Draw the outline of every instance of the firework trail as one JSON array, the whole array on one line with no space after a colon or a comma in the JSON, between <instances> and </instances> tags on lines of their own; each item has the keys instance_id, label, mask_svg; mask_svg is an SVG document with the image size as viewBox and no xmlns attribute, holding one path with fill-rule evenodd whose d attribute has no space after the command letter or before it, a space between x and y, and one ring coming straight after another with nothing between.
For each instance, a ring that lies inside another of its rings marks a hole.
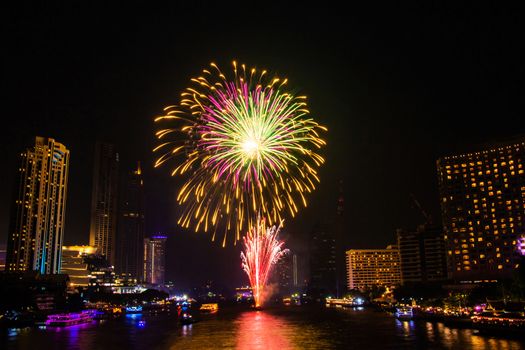
<instances>
[{"instance_id":1,"label":"firework trail","mask_svg":"<svg viewBox=\"0 0 525 350\"><path fill-rule=\"evenodd\" d=\"M241 252L242 267L248 276L252 289L255 305L255 307L261 307L264 301L263 294L266 283L272 268L284 254L288 253L287 249L282 249L284 242L278 240L278 235L281 226L266 227L265 220L258 218L254 226L252 226L244 238L244 252Z\"/></svg>"},{"instance_id":2,"label":"firework trail","mask_svg":"<svg viewBox=\"0 0 525 350\"><path fill-rule=\"evenodd\" d=\"M184 175L184 182L177 195L177 201L182 207L182 213L177 223L186 228L192 227L196 232L200 230L213 230L212 239L215 239L217 227L224 228L223 247L229 230L235 232L234 241L240 239L240 233L252 225L257 211L261 211L270 224L281 222L285 213L289 213L292 217L297 213L299 205L307 206L306 195L314 190L319 181L318 169L325 161L317 152L326 145L319 133L327 129L317 124L309 115L304 96L297 96L285 90L287 79L269 78L266 71L259 72L233 63L233 72L229 78L213 63L199 77L191 79L193 85L182 92L179 105L165 107L163 115L154 119L162 128L155 133L160 143L153 151L159 154L155 168L167 162L174 165L171 174L175 176Z\"/></svg>"}]
</instances>

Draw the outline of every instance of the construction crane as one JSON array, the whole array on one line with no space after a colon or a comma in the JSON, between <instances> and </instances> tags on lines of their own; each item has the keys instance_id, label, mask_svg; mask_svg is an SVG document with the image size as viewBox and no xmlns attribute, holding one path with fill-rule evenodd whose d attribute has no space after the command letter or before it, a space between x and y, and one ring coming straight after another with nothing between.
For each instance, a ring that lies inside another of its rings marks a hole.
<instances>
[{"instance_id":1,"label":"construction crane","mask_svg":"<svg viewBox=\"0 0 525 350\"><path fill-rule=\"evenodd\" d=\"M430 215L426 213L426 212L421 206L417 199L415 198L414 194L410 193L410 196L412 200L417 207L425 218L425 224L432 224L432 219Z\"/></svg>"}]
</instances>

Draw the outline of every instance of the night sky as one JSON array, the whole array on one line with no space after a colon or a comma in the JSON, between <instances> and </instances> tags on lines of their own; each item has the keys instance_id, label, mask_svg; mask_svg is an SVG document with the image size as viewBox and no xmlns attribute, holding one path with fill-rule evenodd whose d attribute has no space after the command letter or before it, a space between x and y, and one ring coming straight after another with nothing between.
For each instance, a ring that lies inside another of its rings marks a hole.
<instances>
[{"instance_id":1,"label":"night sky","mask_svg":"<svg viewBox=\"0 0 525 350\"><path fill-rule=\"evenodd\" d=\"M316 221L329 219L336 209L339 179L343 181L348 248L383 247L393 242L396 227L413 228L425 219L409 200L412 192L427 212L440 222L435 160L441 156L472 149L478 145L524 134L524 33L522 8L502 8L479 1L468 5L409 5L338 8L335 4L324 8L285 8L283 4L254 3L255 8L212 7L201 1L167 7L150 5L145 2L129 2L119 8L66 2L60 4L18 5L0 10L2 26L2 145L4 160L0 181L0 243L6 240L14 176L19 162L18 153L33 142L36 135L53 137L71 150L65 244L88 244L94 141L114 142L120 153L122 173L132 168L137 159L143 162L146 194L146 235L160 231L169 234L167 277L184 287L201 283L207 278L229 286L246 282L240 268L239 247L221 248L206 235L186 232L177 227L174 198L179 182L168 176L169 168L152 169L152 149L155 144L153 119L167 105L177 103L180 92L211 60L228 70L231 60L266 69L289 79L289 86L309 97L309 109L316 120L328 127L326 163L321 172L322 183L298 217L285 221L290 246L304 254L308 235Z\"/></svg>"}]
</instances>

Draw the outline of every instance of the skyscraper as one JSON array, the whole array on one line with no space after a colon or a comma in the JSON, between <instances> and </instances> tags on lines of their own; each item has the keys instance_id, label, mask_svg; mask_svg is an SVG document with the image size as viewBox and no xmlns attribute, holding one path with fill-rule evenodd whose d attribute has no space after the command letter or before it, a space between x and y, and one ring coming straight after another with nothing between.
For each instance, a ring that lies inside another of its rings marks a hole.
<instances>
[{"instance_id":1,"label":"skyscraper","mask_svg":"<svg viewBox=\"0 0 525 350\"><path fill-rule=\"evenodd\" d=\"M116 269L118 274L124 275L128 278L135 279L139 281L143 281L144 261L144 196L142 172L139 162L136 169L127 174L121 197L121 209L119 217L117 253L117 260Z\"/></svg>"},{"instance_id":2,"label":"skyscraper","mask_svg":"<svg viewBox=\"0 0 525 350\"><path fill-rule=\"evenodd\" d=\"M36 137L35 146L27 149L21 156L21 163L18 172L15 197L12 206L6 262L6 271L14 271L35 270L42 274L52 274L59 273L61 262L61 253L64 231L69 159L69 150L63 145L50 138Z\"/></svg>"},{"instance_id":3,"label":"skyscraper","mask_svg":"<svg viewBox=\"0 0 525 350\"><path fill-rule=\"evenodd\" d=\"M414 231L398 229L396 233L399 250L401 267L402 284L413 283L421 283L442 281L447 279L446 250L442 227L427 224L421 225Z\"/></svg>"},{"instance_id":4,"label":"skyscraper","mask_svg":"<svg viewBox=\"0 0 525 350\"><path fill-rule=\"evenodd\" d=\"M325 294L334 295L337 293L336 258L336 242L333 234L327 225L317 224L312 232L310 240L310 287L314 290L319 291L320 294Z\"/></svg>"},{"instance_id":5,"label":"skyscraper","mask_svg":"<svg viewBox=\"0 0 525 350\"><path fill-rule=\"evenodd\" d=\"M292 290L293 282L293 255L289 252L282 256L277 263L275 271L277 276L277 281L279 288L279 292L281 295L290 294Z\"/></svg>"},{"instance_id":6,"label":"skyscraper","mask_svg":"<svg viewBox=\"0 0 525 350\"><path fill-rule=\"evenodd\" d=\"M92 196L91 212L90 235L90 245L96 247L99 254L104 255L111 265L115 265L115 250L116 236L117 214L118 174L118 165L119 161L118 156L113 145L105 143L97 142L95 148Z\"/></svg>"},{"instance_id":7,"label":"skyscraper","mask_svg":"<svg viewBox=\"0 0 525 350\"><path fill-rule=\"evenodd\" d=\"M517 142L487 146L480 151L444 157L437 161L437 166L441 205L447 251L449 276L457 281L476 281L493 280L511 277L514 270L519 267L519 254L516 246L519 238L525 232L525 143L523 139Z\"/></svg>"},{"instance_id":8,"label":"skyscraper","mask_svg":"<svg viewBox=\"0 0 525 350\"><path fill-rule=\"evenodd\" d=\"M161 235L157 235L144 239L144 278L147 283L157 285L164 284L165 280L165 257L167 236Z\"/></svg>"}]
</instances>

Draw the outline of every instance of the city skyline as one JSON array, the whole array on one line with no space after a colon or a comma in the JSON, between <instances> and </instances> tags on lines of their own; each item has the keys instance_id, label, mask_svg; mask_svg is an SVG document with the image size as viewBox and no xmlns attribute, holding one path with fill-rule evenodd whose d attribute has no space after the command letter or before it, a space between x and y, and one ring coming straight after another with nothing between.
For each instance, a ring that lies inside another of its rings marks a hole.
<instances>
[{"instance_id":1,"label":"city skyline","mask_svg":"<svg viewBox=\"0 0 525 350\"><path fill-rule=\"evenodd\" d=\"M310 200L310 205L295 218L285 219L285 228L303 250L315 221L330 216L337 204L339 180L343 181L345 204L344 218L348 225L348 248L381 247L394 241L396 228L414 228L424 220L417 209L412 208L409 194L414 193L424 209L440 222L439 198L435 164L436 159L500 139L504 140L525 133L525 128L519 121L523 108L519 97L522 92L520 62L517 17L509 10L502 10L501 16L494 16L482 6L462 10L454 17L447 5L438 5L434 12L421 14L410 7L383 13L354 11L322 14L332 19L323 32L307 28L299 36L284 23L285 30L256 31L247 35L226 27L223 40L217 42L207 34L212 26L204 26L192 42L180 42L177 32L189 23L181 13L199 13L205 22L214 16L198 8L176 6L160 15L130 4L128 12L145 15L140 23L120 18L113 24L119 9L109 7L99 13L96 8L72 7L61 12L49 7L42 12L13 15L7 21L15 30L8 42L7 66L14 67L5 74L10 88L6 110L14 115L23 103L28 111L40 111L38 115L29 113L7 125L6 159L3 196L0 202L0 226L6 232L18 153L37 135L57 138L71 149L71 179L64 239L67 244L88 244L94 147L97 140L114 143L120 150L122 170L131 168L138 160L142 161L146 194L145 233L164 232L168 233L168 279L191 280L196 273L182 269L180 264L194 254L225 263L238 256L237 247L228 247L223 251L205 235L196 236L179 228L175 223L178 211L173 199L178 184L163 172L152 170L153 118L183 90L187 80L213 59L226 66L233 58L277 72L283 72L308 97L312 115L328 127L327 163L321 170L321 184ZM208 273L241 282L244 277L216 264ZM199 262L194 271L205 271L210 263ZM27 86L35 87L34 97L27 100ZM89 27L95 13L98 21L96 28ZM177 25L170 22L171 15L180 20ZM7 241L7 234L0 234L0 242ZM486 126L482 119L498 121ZM29 35L40 30L47 35ZM270 23L282 24L275 17ZM46 21L53 14L54 21Z\"/></svg>"}]
</instances>

